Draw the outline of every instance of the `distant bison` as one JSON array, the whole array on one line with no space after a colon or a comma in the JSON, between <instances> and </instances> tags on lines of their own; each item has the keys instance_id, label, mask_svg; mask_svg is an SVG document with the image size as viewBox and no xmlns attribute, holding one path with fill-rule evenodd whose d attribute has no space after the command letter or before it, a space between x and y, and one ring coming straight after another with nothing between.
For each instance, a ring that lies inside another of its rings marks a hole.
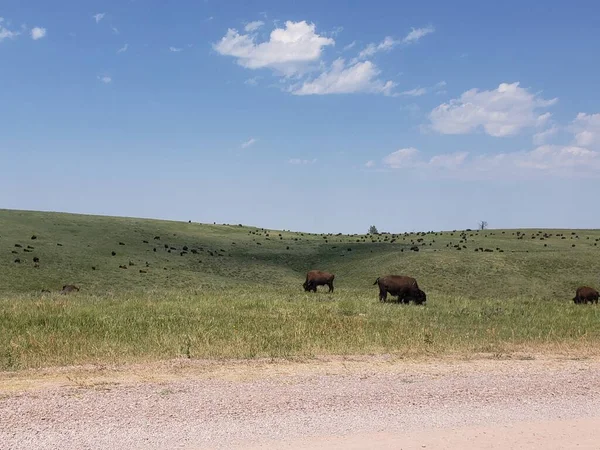
<instances>
[{"instance_id":1,"label":"distant bison","mask_svg":"<svg viewBox=\"0 0 600 450\"><path fill-rule=\"evenodd\" d=\"M398 301L408 304L411 299L417 304L424 304L426 301L426 295L419 287L416 280L413 278L408 276L394 275L389 275L387 276L378 278L373 285L379 285L379 300L383 302L387 301L387 294L398 296Z\"/></svg>"},{"instance_id":2,"label":"distant bison","mask_svg":"<svg viewBox=\"0 0 600 450\"><path fill-rule=\"evenodd\" d=\"M334 290L333 282L335 277L336 276L330 273L317 270L310 270L306 275L306 279L303 285L305 291L310 291L317 292L317 286L322 285L326 285L330 288L328 292L333 292Z\"/></svg>"},{"instance_id":3,"label":"distant bison","mask_svg":"<svg viewBox=\"0 0 600 450\"><path fill-rule=\"evenodd\" d=\"M573 299L574 303L579 304L598 303L599 296L599 292L590 287L584 286L583 287L579 287L576 291L575 297Z\"/></svg>"},{"instance_id":4,"label":"distant bison","mask_svg":"<svg viewBox=\"0 0 600 450\"><path fill-rule=\"evenodd\" d=\"M78 287L74 285L64 285L61 291L60 290L60 294L67 294L72 292L76 292L80 290L79 287Z\"/></svg>"}]
</instances>

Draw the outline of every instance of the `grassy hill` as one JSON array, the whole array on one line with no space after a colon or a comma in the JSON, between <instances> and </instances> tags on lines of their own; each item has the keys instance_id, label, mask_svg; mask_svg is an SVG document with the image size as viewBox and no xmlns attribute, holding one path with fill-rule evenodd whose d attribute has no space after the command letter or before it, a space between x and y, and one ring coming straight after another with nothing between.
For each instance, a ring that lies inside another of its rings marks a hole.
<instances>
[{"instance_id":1,"label":"grassy hill","mask_svg":"<svg viewBox=\"0 0 600 450\"><path fill-rule=\"evenodd\" d=\"M579 284L598 284L600 272L600 230L518 230L454 231L389 235L321 235L270 230L234 225L209 225L192 223L81 215L0 210L0 292L9 293L39 292L43 289L57 290L65 283L77 284L87 293L119 292L125 290L172 289L207 287L221 288L240 284L286 286L297 291L307 270L318 268L336 273L336 287L377 291L371 285L378 276L390 273L409 274L418 278L425 291L472 297L508 297L527 294L540 299L568 299ZM34 267L33 257L39 258L39 267ZM409 249L418 246L418 253Z\"/></svg>"},{"instance_id":2,"label":"grassy hill","mask_svg":"<svg viewBox=\"0 0 600 450\"><path fill-rule=\"evenodd\" d=\"M570 302L578 285L599 285L600 230L519 230L453 231L372 235L325 235L269 230L254 227L35 212L0 210L0 369L94 361L118 361L187 355L192 357L271 356L382 351L428 353L455 351L507 351L529 345L558 345L567 342L588 346L600 336L599 308L578 308ZM375 278L390 273L412 275L429 296L426 308L378 304ZM315 268L336 273L336 293L305 294L301 287L306 271ZM65 284L77 284L82 291L69 297L55 294ZM41 295L43 288L54 294Z\"/></svg>"}]
</instances>

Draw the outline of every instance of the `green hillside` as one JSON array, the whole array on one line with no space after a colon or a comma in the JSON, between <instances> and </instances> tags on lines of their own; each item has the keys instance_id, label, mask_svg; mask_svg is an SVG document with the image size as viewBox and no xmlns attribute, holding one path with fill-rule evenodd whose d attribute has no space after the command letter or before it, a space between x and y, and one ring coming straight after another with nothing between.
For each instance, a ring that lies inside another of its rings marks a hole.
<instances>
[{"instance_id":1,"label":"green hillside","mask_svg":"<svg viewBox=\"0 0 600 450\"><path fill-rule=\"evenodd\" d=\"M526 230L452 231L390 235L320 235L270 230L236 225L211 225L192 223L81 215L0 210L0 292L11 293L39 292L43 289L55 291L67 283L77 284L85 292L98 294L128 290L169 289L208 287L221 288L239 284L287 286L298 292L306 271L315 268L335 272L337 288L364 289L375 296L373 282L379 276L390 273L414 275L427 292L474 297L505 297L528 295L541 299L569 299L576 287L582 284L596 285L599 280L600 230ZM35 267L33 257L39 258L39 267ZM416 245L420 251L410 251Z\"/></svg>"},{"instance_id":2,"label":"green hillside","mask_svg":"<svg viewBox=\"0 0 600 450\"><path fill-rule=\"evenodd\" d=\"M327 354L389 353L415 357L455 354L463 356L480 353L500 355L517 351L559 352L574 356L600 352L600 306L572 304L575 288L583 284L599 287L600 230L517 230L457 231L349 236L283 232L243 226L0 210L0 370L96 362L101 364L176 358L234 358L306 356ZM375 279L386 274L414 275L427 295L427 306L380 304ZM328 270L336 274L334 295L321 288L317 294L303 292L301 285L309 269ZM70 295L57 294L64 284L76 284L82 290Z\"/></svg>"}]
</instances>

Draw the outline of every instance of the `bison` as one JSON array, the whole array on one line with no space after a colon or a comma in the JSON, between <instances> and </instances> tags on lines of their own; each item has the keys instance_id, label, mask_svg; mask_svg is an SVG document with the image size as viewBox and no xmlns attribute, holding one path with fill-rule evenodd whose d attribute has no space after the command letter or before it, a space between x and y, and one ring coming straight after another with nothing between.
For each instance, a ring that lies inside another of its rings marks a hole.
<instances>
[{"instance_id":1,"label":"bison","mask_svg":"<svg viewBox=\"0 0 600 450\"><path fill-rule=\"evenodd\" d=\"M599 296L599 292L591 287L583 286L584 287L579 287L576 291L575 297L573 299L574 303L577 304L598 303Z\"/></svg>"},{"instance_id":2,"label":"bison","mask_svg":"<svg viewBox=\"0 0 600 450\"><path fill-rule=\"evenodd\" d=\"M373 285L379 285L379 300L383 302L387 301L387 294L398 296L398 301L408 304L412 298L415 304L424 304L426 301L426 294L419 287L416 280L413 278L408 276L394 275L389 275L387 276L378 278Z\"/></svg>"},{"instance_id":3,"label":"bison","mask_svg":"<svg viewBox=\"0 0 600 450\"><path fill-rule=\"evenodd\" d=\"M79 287L78 287L74 285L64 285L61 291L60 290L60 294L65 294L73 292L76 292L80 290Z\"/></svg>"},{"instance_id":4,"label":"bison","mask_svg":"<svg viewBox=\"0 0 600 450\"><path fill-rule=\"evenodd\" d=\"M305 291L310 291L317 292L317 286L322 285L326 285L330 288L328 292L333 292L334 290L333 282L335 277L336 276L330 273L317 270L310 270L306 275L306 279L303 285Z\"/></svg>"}]
</instances>

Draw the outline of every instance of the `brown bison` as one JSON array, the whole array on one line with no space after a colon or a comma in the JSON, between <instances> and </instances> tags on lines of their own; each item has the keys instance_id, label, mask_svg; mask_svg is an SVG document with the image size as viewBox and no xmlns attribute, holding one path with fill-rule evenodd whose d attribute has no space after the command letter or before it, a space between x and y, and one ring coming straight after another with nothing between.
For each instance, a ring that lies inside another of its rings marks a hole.
<instances>
[{"instance_id":1,"label":"brown bison","mask_svg":"<svg viewBox=\"0 0 600 450\"><path fill-rule=\"evenodd\" d=\"M327 285L329 288L329 293L334 291L333 281L336 276L330 273L317 270L312 270L307 273L305 282L303 283L304 291L310 291L317 292L317 286L322 285Z\"/></svg>"},{"instance_id":2,"label":"brown bison","mask_svg":"<svg viewBox=\"0 0 600 450\"><path fill-rule=\"evenodd\" d=\"M398 296L398 301L408 304L412 298L415 304L424 304L426 301L426 295L419 287L416 280L413 278L408 276L392 275L387 276L378 278L373 285L379 285L379 300L383 302L387 301L387 294Z\"/></svg>"},{"instance_id":3,"label":"brown bison","mask_svg":"<svg viewBox=\"0 0 600 450\"><path fill-rule=\"evenodd\" d=\"M579 304L598 303L599 296L599 292L591 287L583 286L584 287L579 287L576 291L575 297L573 299L574 303Z\"/></svg>"},{"instance_id":4,"label":"brown bison","mask_svg":"<svg viewBox=\"0 0 600 450\"><path fill-rule=\"evenodd\" d=\"M73 285L64 285L61 291L60 290L60 294L65 294L73 292L76 292L80 290L77 286Z\"/></svg>"}]
</instances>

